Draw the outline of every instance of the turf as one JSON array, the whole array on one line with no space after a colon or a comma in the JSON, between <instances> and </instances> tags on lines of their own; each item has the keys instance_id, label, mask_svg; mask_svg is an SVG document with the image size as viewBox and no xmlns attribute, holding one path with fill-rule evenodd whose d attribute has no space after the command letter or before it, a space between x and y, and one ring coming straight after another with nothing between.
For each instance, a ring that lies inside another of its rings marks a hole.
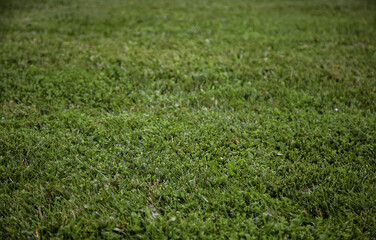
<instances>
[{"instance_id":1,"label":"turf","mask_svg":"<svg viewBox=\"0 0 376 240\"><path fill-rule=\"evenodd\" d=\"M313 0L309 1L287 0L204 0L76 0L0 0L0 234L2 239L80 239L84 238L181 239L376 239L376 3L372 0Z\"/></svg>"}]
</instances>

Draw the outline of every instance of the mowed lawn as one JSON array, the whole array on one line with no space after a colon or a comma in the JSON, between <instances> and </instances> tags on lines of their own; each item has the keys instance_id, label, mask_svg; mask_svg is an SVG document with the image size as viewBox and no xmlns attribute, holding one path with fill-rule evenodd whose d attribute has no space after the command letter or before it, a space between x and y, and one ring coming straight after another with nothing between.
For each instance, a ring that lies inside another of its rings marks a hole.
<instances>
[{"instance_id":1,"label":"mowed lawn","mask_svg":"<svg viewBox=\"0 0 376 240\"><path fill-rule=\"evenodd\" d=\"M0 0L0 239L9 239L262 239L376 239L376 2L371 0L70 0Z\"/></svg>"}]
</instances>

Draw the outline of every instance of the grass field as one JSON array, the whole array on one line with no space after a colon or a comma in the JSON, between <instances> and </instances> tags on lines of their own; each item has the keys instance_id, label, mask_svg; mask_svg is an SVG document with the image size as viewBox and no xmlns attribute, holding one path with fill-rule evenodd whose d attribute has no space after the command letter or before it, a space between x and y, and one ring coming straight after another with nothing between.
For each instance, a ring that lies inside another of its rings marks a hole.
<instances>
[{"instance_id":1,"label":"grass field","mask_svg":"<svg viewBox=\"0 0 376 240\"><path fill-rule=\"evenodd\" d=\"M376 2L372 0L163 0L0 0L0 239L80 239L84 238L185 239L376 239Z\"/></svg>"}]
</instances>

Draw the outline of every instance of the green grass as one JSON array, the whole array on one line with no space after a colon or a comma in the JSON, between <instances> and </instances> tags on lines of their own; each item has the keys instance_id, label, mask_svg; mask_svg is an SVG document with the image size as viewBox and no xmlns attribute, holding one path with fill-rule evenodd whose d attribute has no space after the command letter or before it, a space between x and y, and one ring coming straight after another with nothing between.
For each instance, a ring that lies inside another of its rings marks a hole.
<instances>
[{"instance_id":1,"label":"green grass","mask_svg":"<svg viewBox=\"0 0 376 240\"><path fill-rule=\"evenodd\" d=\"M376 239L376 3L372 0L313 0L309 1L287 0L204 0L77 0L0 0L0 234L2 239L79 239L83 238L188 239L272 239Z\"/></svg>"}]
</instances>

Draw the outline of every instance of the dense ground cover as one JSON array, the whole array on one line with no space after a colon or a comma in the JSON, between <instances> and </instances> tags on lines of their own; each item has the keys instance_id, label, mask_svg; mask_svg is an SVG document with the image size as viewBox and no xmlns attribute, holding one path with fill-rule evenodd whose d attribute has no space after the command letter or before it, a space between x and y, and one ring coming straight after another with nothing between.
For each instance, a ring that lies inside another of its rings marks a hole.
<instances>
[{"instance_id":1,"label":"dense ground cover","mask_svg":"<svg viewBox=\"0 0 376 240\"><path fill-rule=\"evenodd\" d=\"M49 0L41 1L13 0L0 2L0 233L3 239L18 238L230 238L375 238L376 234L376 75L376 5L374 1L358 0L271 1L223 0L95 0L85 1Z\"/></svg>"}]
</instances>

